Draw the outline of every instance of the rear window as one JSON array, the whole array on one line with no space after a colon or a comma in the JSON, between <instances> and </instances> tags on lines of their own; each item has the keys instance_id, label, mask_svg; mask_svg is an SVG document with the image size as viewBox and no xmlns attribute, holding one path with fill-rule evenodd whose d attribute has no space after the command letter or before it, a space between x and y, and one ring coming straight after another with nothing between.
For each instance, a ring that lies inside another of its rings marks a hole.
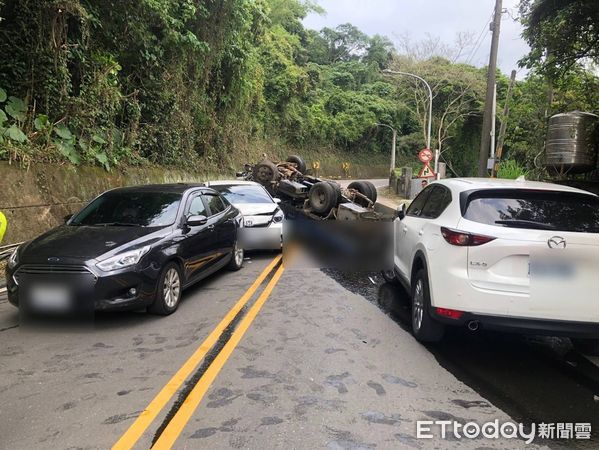
<instances>
[{"instance_id":1,"label":"rear window","mask_svg":"<svg viewBox=\"0 0 599 450\"><path fill-rule=\"evenodd\" d=\"M541 191L509 190L495 191L480 191L469 194L463 208L463 217L469 220L489 225L530 229L541 229L561 231L599 233L599 198L591 195L553 191Z\"/></svg>"},{"instance_id":2,"label":"rear window","mask_svg":"<svg viewBox=\"0 0 599 450\"><path fill-rule=\"evenodd\" d=\"M262 186L250 185L230 185L226 186L210 186L214 189L221 193L230 203L235 204L267 203L273 203L273 200Z\"/></svg>"}]
</instances>

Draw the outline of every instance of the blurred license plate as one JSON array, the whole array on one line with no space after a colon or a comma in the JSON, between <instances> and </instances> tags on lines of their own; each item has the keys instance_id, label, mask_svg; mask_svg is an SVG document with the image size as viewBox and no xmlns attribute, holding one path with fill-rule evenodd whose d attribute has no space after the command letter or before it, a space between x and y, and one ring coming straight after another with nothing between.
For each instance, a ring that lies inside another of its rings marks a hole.
<instances>
[{"instance_id":1,"label":"blurred license plate","mask_svg":"<svg viewBox=\"0 0 599 450\"><path fill-rule=\"evenodd\" d=\"M534 260L529 263L529 274L530 278L545 279L556 279L569 280L574 278L576 274L576 265L571 261L566 260L562 261L534 261Z\"/></svg>"},{"instance_id":2,"label":"blurred license plate","mask_svg":"<svg viewBox=\"0 0 599 450\"><path fill-rule=\"evenodd\" d=\"M30 298L31 306L39 310L62 311L66 311L70 304L70 292L64 286L54 285L36 285L31 288L30 293Z\"/></svg>"}]
</instances>

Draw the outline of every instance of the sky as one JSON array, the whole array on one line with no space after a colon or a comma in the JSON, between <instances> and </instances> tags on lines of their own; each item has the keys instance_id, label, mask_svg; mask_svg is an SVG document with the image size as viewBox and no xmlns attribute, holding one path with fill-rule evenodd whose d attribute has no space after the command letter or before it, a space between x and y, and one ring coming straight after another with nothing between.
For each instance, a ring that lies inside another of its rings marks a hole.
<instances>
[{"instance_id":1,"label":"sky","mask_svg":"<svg viewBox=\"0 0 599 450\"><path fill-rule=\"evenodd\" d=\"M323 15L311 13L302 21L306 27L318 30L324 27L334 27L340 24L350 22L368 35L380 34L385 35L397 44L403 35L408 35L411 41L416 42L426 38L427 34L439 38L448 45L454 45L457 32L468 32L472 34L473 43L480 43L477 50L475 45L466 50L461 62L468 61L477 67L488 65L491 37L489 25L493 11L495 0L315 0L327 12ZM517 16L519 0L503 0L503 8L509 11L503 15L499 45L498 66L507 75L514 69L518 70L518 79L525 77L526 70L518 68L517 61L528 52L528 46L520 36L523 27L512 18Z\"/></svg>"}]
</instances>

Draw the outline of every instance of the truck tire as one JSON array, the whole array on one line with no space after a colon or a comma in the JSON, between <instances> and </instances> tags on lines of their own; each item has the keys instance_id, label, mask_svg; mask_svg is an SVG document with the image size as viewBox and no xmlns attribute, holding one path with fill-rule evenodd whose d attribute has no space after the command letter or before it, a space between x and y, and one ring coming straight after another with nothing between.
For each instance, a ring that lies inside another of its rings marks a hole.
<instances>
[{"instance_id":1,"label":"truck tire","mask_svg":"<svg viewBox=\"0 0 599 450\"><path fill-rule=\"evenodd\" d=\"M377 189L373 183L369 181L362 181L369 187L370 193L370 195L367 195L370 200L374 203L376 203L376 202L378 195Z\"/></svg>"},{"instance_id":2,"label":"truck tire","mask_svg":"<svg viewBox=\"0 0 599 450\"><path fill-rule=\"evenodd\" d=\"M343 198L341 188L339 184L333 181L327 181L333 188L337 194L337 205L342 202Z\"/></svg>"},{"instance_id":3,"label":"truck tire","mask_svg":"<svg viewBox=\"0 0 599 450\"><path fill-rule=\"evenodd\" d=\"M338 202L338 194L334 187L329 182L318 182L312 186L308 194L309 204L313 211L318 214L325 215L329 213L331 209L337 206Z\"/></svg>"},{"instance_id":4,"label":"truck tire","mask_svg":"<svg viewBox=\"0 0 599 450\"><path fill-rule=\"evenodd\" d=\"M439 342L442 338L444 334L444 325L434 320L430 314L430 294L427 270L423 268L416 273L412 282L412 290L411 294L412 302L412 309L411 313L412 323L412 332L415 338L420 342Z\"/></svg>"},{"instance_id":5,"label":"truck tire","mask_svg":"<svg viewBox=\"0 0 599 450\"><path fill-rule=\"evenodd\" d=\"M367 182L363 181L354 181L348 185L348 189L353 189L357 191L361 194L372 200L371 197L372 195L371 188ZM367 201L361 197L357 197L354 202L359 205L363 207L368 207L369 205Z\"/></svg>"},{"instance_id":6,"label":"truck tire","mask_svg":"<svg viewBox=\"0 0 599 450\"><path fill-rule=\"evenodd\" d=\"M273 182L278 180L280 176L277 166L269 160L264 160L257 164L253 168L253 177L254 181L264 185L269 185Z\"/></svg>"},{"instance_id":7,"label":"truck tire","mask_svg":"<svg viewBox=\"0 0 599 450\"><path fill-rule=\"evenodd\" d=\"M305 161L300 156L294 155L289 155L286 161L295 164L298 171L305 175L307 168Z\"/></svg>"}]
</instances>

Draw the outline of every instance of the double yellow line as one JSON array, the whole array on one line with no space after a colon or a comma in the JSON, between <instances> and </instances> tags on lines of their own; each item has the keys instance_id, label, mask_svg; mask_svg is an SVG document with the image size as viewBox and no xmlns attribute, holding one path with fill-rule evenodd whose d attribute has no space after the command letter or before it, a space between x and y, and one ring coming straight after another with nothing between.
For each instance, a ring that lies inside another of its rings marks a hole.
<instances>
[{"instance_id":1,"label":"double yellow line","mask_svg":"<svg viewBox=\"0 0 599 450\"><path fill-rule=\"evenodd\" d=\"M281 260L281 254L270 263L206 339L165 385L112 448L114 450L129 449L133 447L164 407L176 393L214 345L222 334L252 297L259 287ZM202 399L208 389L263 306L284 271L284 267L282 263L258 298L241 321L229 339L191 391L159 437L152 448L157 449L171 448Z\"/></svg>"}]
</instances>

